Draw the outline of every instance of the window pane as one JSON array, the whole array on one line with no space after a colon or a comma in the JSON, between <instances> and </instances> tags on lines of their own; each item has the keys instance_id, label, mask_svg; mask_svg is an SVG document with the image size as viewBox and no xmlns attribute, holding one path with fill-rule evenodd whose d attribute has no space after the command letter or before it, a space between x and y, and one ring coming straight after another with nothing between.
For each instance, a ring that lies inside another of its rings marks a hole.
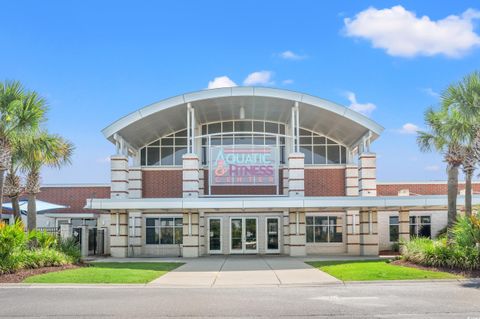
<instances>
[{"instance_id":1,"label":"window pane","mask_svg":"<svg viewBox=\"0 0 480 319\"><path fill-rule=\"evenodd\" d=\"M326 164L326 147L324 146L314 146L313 149L313 163L316 164Z\"/></svg>"},{"instance_id":2,"label":"window pane","mask_svg":"<svg viewBox=\"0 0 480 319\"><path fill-rule=\"evenodd\" d=\"M341 151L341 163L344 164L346 163L346 148L342 146L340 147Z\"/></svg>"},{"instance_id":3,"label":"window pane","mask_svg":"<svg viewBox=\"0 0 480 319\"><path fill-rule=\"evenodd\" d=\"M254 121L253 124L253 131L256 132L262 132L263 134L264 130L264 122L258 121Z\"/></svg>"},{"instance_id":4,"label":"window pane","mask_svg":"<svg viewBox=\"0 0 480 319\"><path fill-rule=\"evenodd\" d=\"M156 147L148 147L147 150L147 158L148 160L147 165L157 165L161 164L159 162L160 153L159 155L160 148Z\"/></svg>"},{"instance_id":5,"label":"window pane","mask_svg":"<svg viewBox=\"0 0 480 319\"><path fill-rule=\"evenodd\" d=\"M140 155L141 161L140 161L142 166L146 165L146 148L142 148L141 150L141 154Z\"/></svg>"},{"instance_id":6,"label":"window pane","mask_svg":"<svg viewBox=\"0 0 480 319\"><path fill-rule=\"evenodd\" d=\"M417 230L416 225L410 225L409 229L410 228L409 232L410 230L410 237L414 237L417 236Z\"/></svg>"},{"instance_id":7,"label":"window pane","mask_svg":"<svg viewBox=\"0 0 480 319\"><path fill-rule=\"evenodd\" d=\"M398 225L399 223L399 217L397 216L391 216L390 215L389 220L390 225Z\"/></svg>"},{"instance_id":8,"label":"window pane","mask_svg":"<svg viewBox=\"0 0 480 319\"><path fill-rule=\"evenodd\" d=\"M327 144L338 144L332 140L327 138L326 141L327 139Z\"/></svg>"},{"instance_id":9,"label":"window pane","mask_svg":"<svg viewBox=\"0 0 480 319\"><path fill-rule=\"evenodd\" d=\"M409 219L410 224L416 224L416 216L410 216Z\"/></svg>"},{"instance_id":10,"label":"window pane","mask_svg":"<svg viewBox=\"0 0 480 319\"><path fill-rule=\"evenodd\" d=\"M266 136L265 139L265 144L268 145L276 145L276 137Z\"/></svg>"},{"instance_id":11,"label":"window pane","mask_svg":"<svg viewBox=\"0 0 480 319\"><path fill-rule=\"evenodd\" d=\"M215 136L211 137L210 141L211 145L221 145L221 136Z\"/></svg>"},{"instance_id":12,"label":"window pane","mask_svg":"<svg viewBox=\"0 0 480 319\"><path fill-rule=\"evenodd\" d=\"M156 218L146 218L146 226L154 226L158 225L158 219Z\"/></svg>"},{"instance_id":13,"label":"window pane","mask_svg":"<svg viewBox=\"0 0 480 319\"><path fill-rule=\"evenodd\" d=\"M160 145L160 141L158 140L157 140L149 144L147 145L149 146L159 146Z\"/></svg>"},{"instance_id":14,"label":"window pane","mask_svg":"<svg viewBox=\"0 0 480 319\"><path fill-rule=\"evenodd\" d=\"M174 243L173 236L173 227L161 227L160 230L160 243L163 244L172 244Z\"/></svg>"},{"instance_id":15,"label":"window pane","mask_svg":"<svg viewBox=\"0 0 480 319\"><path fill-rule=\"evenodd\" d=\"M309 131L302 129L300 129L299 132L301 136L311 136L312 133Z\"/></svg>"},{"instance_id":16,"label":"window pane","mask_svg":"<svg viewBox=\"0 0 480 319\"><path fill-rule=\"evenodd\" d=\"M223 122L223 126L222 131L225 132L233 132L233 122L231 121L227 121L229 122Z\"/></svg>"},{"instance_id":17,"label":"window pane","mask_svg":"<svg viewBox=\"0 0 480 319\"><path fill-rule=\"evenodd\" d=\"M430 224L431 222L430 216L421 216L420 219L421 219L421 223L424 224Z\"/></svg>"},{"instance_id":18,"label":"window pane","mask_svg":"<svg viewBox=\"0 0 480 319\"><path fill-rule=\"evenodd\" d=\"M335 224L329 227L329 241L332 242L342 242L343 240L342 229L343 229L342 225L339 225Z\"/></svg>"},{"instance_id":19,"label":"window pane","mask_svg":"<svg viewBox=\"0 0 480 319\"><path fill-rule=\"evenodd\" d=\"M235 136L235 144L244 145L251 145L252 143L252 137L248 135L244 136Z\"/></svg>"},{"instance_id":20,"label":"window pane","mask_svg":"<svg viewBox=\"0 0 480 319\"><path fill-rule=\"evenodd\" d=\"M305 164L312 164L312 150L311 146L300 146L300 152L304 153L305 157Z\"/></svg>"},{"instance_id":21,"label":"window pane","mask_svg":"<svg viewBox=\"0 0 480 319\"><path fill-rule=\"evenodd\" d=\"M390 242L397 242L399 239L399 228L398 224L396 225L390 225L389 227L390 233L389 238Z\"/></svg>"},{"instance_id":22,"label":"window pane","mask_svg":"<svg viewBox=\"0 0 480 319\"><path fill-rule=\"evenodd\" d=\"M202 125L202 135L207 135L207 125Z\"/></svg>"},{"instance_id":23,"label":"window pane","mask_svg":"<svg viewBox=\"0 0 480 319\"><path fill-rule=\"evenodd\" d=\"M183 161L182 156L187 153L187 148L185 147L176 147L175 150L175 165L182 165Z\"/></svg>"},{"instance_id":24,"label":"window pane","mask_svg":"<svg viewBox=\"0 0 480 319\"><path fill-rule=\"evenodd\" d=\"M183 226L183 218L175 218L175 226Z\"/></svg>"},{"instance_id":25,"label":"window pane","mask_svg":"<svg viewBox=\"0 0 480 319\"><path fill-rule=\"evenodd\" d=\"M279 124L279 134L283 134L284 136L285 132L285 125L281 124Z\"/></svg>"},{"instance_id":26,"label":"window pane","mask_svg":"<svg viewBox=\"0 0 480 319\"><path fill-rule=\"evenodd\" d=\"M161 218L160 221L160 225L161 227L172 226L174 225L174 219L172 218Z\"/></svg>"},{"instance_id":27,"label":"window pane","mask_svg":"<svg viewBox=\"0 0 480 319\"><path fill-rule=\"evenodd\" d=\"M253 139L253 144L258 145L264 145L265 143L264 137L263 135L261 136L254 136Z\"/></svg>"},{"instance_id":28,"label":"window pane","mask_svg":"<svg viewBox=\"0 0 480 319\"><path fill-rule=\"evenodd\" d=\"M307 216L306 219L306 224L309 225L313 225L313 217L311 216Z\"/></svg>"},{"instance_id":29,"label":"window pane","mask_svg":"<svg viewBox=\"0 0 480 319\"><path fill-rule=\"evenodd\" d=\"M173 165L174 161L173 151L173 147L162 147L161 152L162 159L161 160L161 164L164 165Z\"/></svg>"},{"instance_id":30,"label":"window pane","mask_svg":"<svg viewBox=\"0 0 480 319\"><path fill-rule=\"evenodd\" d=\"M318 225L328 225L328 217L326 216L316 216L315 219L315 224Z\"/></svg>"},{"instance_id":31,"label":"window pane","mask_svg":"<svg viewBox=\"0 0 480 319\"><path fill-rule=\"evenodd\" d=\"M226 135L223 136L222 145L233 145L233 136L231 135L224 136Z\"/></svg>"},{"instance_id":32,"label":"window pane","mask_svg":"<svg viewBox=\"0 0 480 319\"><path fill-rule=\"evenodd\" d=\"M307 226L306 229L306 241L307 243L311 243L314 242L314 227L312 226Z\"/></svg>"},{"instance_id":33,"label":"window pane","mask_svg":"<svg viewBox=\"0 0 480 319\"><path fill-rule=\"evenodd\" d=\"M277 134L278 132L278 125L277 123L269 122L265 122L265 132L269 133L273 133Z\"/></svg>"},{"instance_id":34,"label":"window pane","mask_svg":"<svg viewBox=\"0 0 480 319\"><path fill-rule=\"evenodd\" d=\"M340 159L339 148L338 146L327 146L327 152L328 164L336 164L340 163Z\"/></svg>"},{"instance_id":35,"label":"window pane","mask_svg":"<svg viewBox=\"0 0 480 319\"><path fill-rule=\"evenodd\" d=\"M313 138L313 144L326 144L326 140L325 137L321 136L314 135Z\"/></svg>"},{"instance_id":36,"label":"window pane","mask_svg":"<svg viewBox=\"0 0 480 319\"><path fill-rule=\"evenodd\" d=\"M178 138L175 138L175 145L178 146L186 146L187 144L187 138L179 137L181 138L176 137Z\"/></svg>"},{"instance_id":37,"label":"window pane","mask_svg":"<svg viewBox=\"0 0 480 319\"><path fill-rule=\"evenodd\" d=\"M173 138L162 138L161 141L161 145L164 146L173 146L174 140Z\"/></svg>"},{"instance_id":38,"label":"window pane","mask_svg":"<svg viewBox=\"0 0 480 319\"><path fill-rule=\"evenodd\" d=\"M315 226L315 242L328 242L328 235L327 230L328 232L328 227L326 226Z\"/></svg>"},{"instance_id":39,"label":"window pane","mask_svg":"<svg viewBox=\"0 0 480 319\"><path fill-rule=\"evenodd\" d=\"M252 130L252 122L250 121L239 121L235 122L235 131L240 132L251 132Z\"/></svg>"},{"instance_id":40,"label":"window pane","mask_svg":"<svg viewBox=\"0 0 480 319\"><path fill-rule=\"evenodd\" d=\"M151 227L147 227L146 230L146 244L159 244L159 239L158 228Z\"/></svg>"},{"instance_id":41,"label":"window pane","mask_svg":"<svg viewBox=\"0 0 480 319\"><path fill-rule=\"evenodd\" d=\"M419 225L418 236L420 237L424 237L431 238L431 226L429 225L421 225L420 227Z\"/></svg>"},{"instance_id":42,"label":"window pane","mask_svg":"<svg viewBox=\"0 0 480 319\"><path fill-rule=\"evenodd\" d=\"M300 142L301 146L302 144L304 145L308 145L312 144L312 138L311 136L309 137L300 137Z\"/></svg>"},{"instance_id":43,"label":"window pane","mask_svg":"<svg viewBox=\"0 0 480 319\"><path fill-rule=\"evenodd\" d=\"M186 129L181 131L180 131L175 134L176 137L180 136L185 137L187 136L187 131Z\"/></svg>"},{"instance_id":44,"label":"window pane","mask_svg":"<svg viewBox=\"0 0 480 319\"><path fill-rule=\"evenodd\" d=\"M208 127L208 134L220 133L221 131L221 123L212 123L214 124L209 124Z\"/></svg>"}]
</instances>

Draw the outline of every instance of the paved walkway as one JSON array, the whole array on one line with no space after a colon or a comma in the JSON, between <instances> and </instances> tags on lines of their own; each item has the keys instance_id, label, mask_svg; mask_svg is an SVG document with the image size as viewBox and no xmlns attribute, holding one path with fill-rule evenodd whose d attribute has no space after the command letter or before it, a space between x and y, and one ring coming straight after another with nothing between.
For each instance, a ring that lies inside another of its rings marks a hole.
<instances>
[{"instance_id":1,"label":"paved walkway","mask_svg":"<svg viewBox=\"0 0 480 319\"><path fill-rule=\"evenodd\" d=\"M211 287L242 287L253 286L316 285L342 283L339 280L304 263L303 259L281 256L210 256L191 259L183 259L184 265L151 282L148 286L177 287L196 287L200 288Z\"/></svg>"}]
</instances>

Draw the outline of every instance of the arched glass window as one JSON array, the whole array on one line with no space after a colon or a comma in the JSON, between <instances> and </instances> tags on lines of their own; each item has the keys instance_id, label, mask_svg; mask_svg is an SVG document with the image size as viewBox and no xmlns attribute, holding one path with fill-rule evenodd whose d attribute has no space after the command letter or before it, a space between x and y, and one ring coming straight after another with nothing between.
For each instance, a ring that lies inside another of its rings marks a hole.
<instances>
[{"instance_id":1,"label":"arched glass window","mask_svg":"<svg viewBox=\"0 0 480 319\"><path fill-rule=\"evenodd\" d=\"M187 153L187 131L185 129L159 139L149 144L141 149L141 166L163 166L182 165L182 156Z\"/></svg>"},{"instance_id":2,"label":"arched glass window","mask_svg":"<svg viewBox=\"0 0 480 319\"><path fill-rule=\"evenodd\" d=\"M203 124L201 128L202 142L202 151L201 155L203 165L207 165L208 149L209 142L212 146L219 145L277 145L280 152L280 163L284 165L286 161L285 138L285 123L250 120L236 120ZM187 130L182 130L161 138L149 144L141 149L141 166L182 166L182 157L187 151ZM305 165L313 165L346 164L346 147L320 134L300 128L300 152L305 153Z\"/></svg>"}]
</instances>

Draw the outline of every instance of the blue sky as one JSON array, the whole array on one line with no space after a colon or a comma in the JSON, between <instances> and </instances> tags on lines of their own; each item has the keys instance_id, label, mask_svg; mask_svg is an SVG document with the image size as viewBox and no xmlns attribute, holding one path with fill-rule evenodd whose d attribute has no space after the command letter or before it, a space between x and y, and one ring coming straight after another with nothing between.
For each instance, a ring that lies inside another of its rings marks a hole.
<instances>
[{"instance_id":1,"label":"blue sky","mask_svg":"<svg viewBox=\"0 0 480 319\"><path fill-rule=\"evenodd\" d=\"M110 165L106 159L115 149L101 134L101 129L120 117L145 105L174 95L206 88L215 78L222 77L241 86L250 74L250 83L301 91L350 106L369 112L369 116L385 127L385 132L372 146L378 157L378 179L383 181L432 180L445 179L445 170L440 155L420 153L415 143L415 134L409 134L416 126L422 128L424 108L437 105L439 92L449 84L479 67L480 58L479 17L480 4L476 1L334 1L268 1L23 1L2 1L0 16L0 79L16 79L45 96L50 104L48 130L65 136L77 146L72 165L61 170L44 170L43 183L75 183L108 182Z\"/></svg>"}]
</instances>

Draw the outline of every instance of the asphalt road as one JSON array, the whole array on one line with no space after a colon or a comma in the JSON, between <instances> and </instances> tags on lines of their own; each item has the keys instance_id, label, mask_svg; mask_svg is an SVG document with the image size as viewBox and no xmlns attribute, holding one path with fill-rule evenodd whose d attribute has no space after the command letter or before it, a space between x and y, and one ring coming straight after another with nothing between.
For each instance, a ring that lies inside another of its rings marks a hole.
<instances>
[{"instance_id":1,"label":"asphalt road","mask_svg":"<svg viewBox=\"0 0 480 319\"><path fill-rule=\"evenodd\" d=\"M314 287L298 287L206 288L199 289L195 288L121 287L105 286L93 288L89 287L65 287L61 288L33 287L10 287L0 286L0 318L145 318L174 317L274 317L361 318L480 318L480 283L436 282L400 283L329 285Z\"/></svg>"}]
</instances>

